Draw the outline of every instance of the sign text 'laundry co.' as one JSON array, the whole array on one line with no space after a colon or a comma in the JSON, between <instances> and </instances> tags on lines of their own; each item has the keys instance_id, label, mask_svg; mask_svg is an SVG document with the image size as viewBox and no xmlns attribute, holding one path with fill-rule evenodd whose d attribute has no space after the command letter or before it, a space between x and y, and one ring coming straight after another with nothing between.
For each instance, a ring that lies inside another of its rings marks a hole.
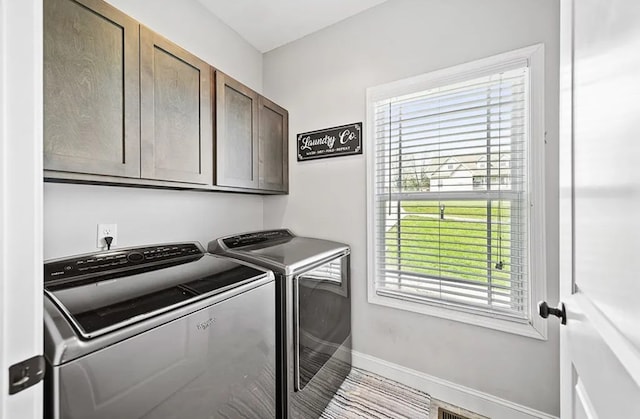
<instances>
[{"instance_id":1,"label":"sign text 'laundry co.'","mask_svg":"<svg viewBox=\"0 0 640 419\"><path fill-rule=\"evenodd\" d=\"M297 134L297 160L300 161L357 154L362 154L362 122L350 124L306 133Z\"/></svg>"}]
</instances>

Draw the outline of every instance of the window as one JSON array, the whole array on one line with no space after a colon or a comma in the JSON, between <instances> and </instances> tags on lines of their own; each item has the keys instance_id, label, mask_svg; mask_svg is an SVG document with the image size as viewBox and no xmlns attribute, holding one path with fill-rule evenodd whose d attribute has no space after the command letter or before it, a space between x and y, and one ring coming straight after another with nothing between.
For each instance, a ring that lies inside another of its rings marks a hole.
<instances>
[{"instance_id":1,"label":"window","mask_svg":"<svg viewBox=\"0 0 640 419\"><path fill-rule=\"evenodd\" d=\"M474 190L486 190L486 184L487 184L486 180L487 180L486 176L480 175L478 175L473 177L473 184Z\"/></svg>"},{"instance_id":2,"label":"window","mask_svg":"<svg viewBox=\"0 0 640 419\"><path fill-rule=\"evenodd\" d=\"M445 317L539 338L546 338L546 326L533 313L533 302L544 298L545 263L544 259L542 102L543 82L543 46L534 46L456 67L368 89L367 96L369 138L371 142L368 156L369 302Z\"/></svg>"}]
</instances>

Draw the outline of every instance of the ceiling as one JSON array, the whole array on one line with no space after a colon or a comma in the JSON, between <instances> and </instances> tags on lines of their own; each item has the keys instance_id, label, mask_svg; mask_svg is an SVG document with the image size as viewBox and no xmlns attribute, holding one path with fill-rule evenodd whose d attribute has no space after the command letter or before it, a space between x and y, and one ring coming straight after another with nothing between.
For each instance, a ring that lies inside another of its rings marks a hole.
<instances>
[{"instance_id":1,"label":"ceiling","mask_svg":"<svg viewBox=\"0 0 640 419\"><path fill-rule=\"evenodd\" d=\"M384 2L385 0L231 0L198 0L207 8L261 52L265 52L300 38Z\"/></svg>"}]
</instances>

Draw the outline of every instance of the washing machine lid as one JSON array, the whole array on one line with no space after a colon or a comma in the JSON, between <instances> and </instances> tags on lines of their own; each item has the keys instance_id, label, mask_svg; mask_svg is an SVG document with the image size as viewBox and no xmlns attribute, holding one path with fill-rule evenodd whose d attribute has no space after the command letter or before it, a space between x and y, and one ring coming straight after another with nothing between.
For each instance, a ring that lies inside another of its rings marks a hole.
<instances>
[{"instance_id":1,"label":"washing machine lid","mask_svg":"<svg viewBox=\"0 0 640 419\"><path fill-rule=\"evenodd\" d=\"M202 299L231 289L266 276L266 272L227 259L205 254L199 243L183 243L122 249L45 262L45 294L73 326L80 338L91 339Z\"/></svg>"},{"instance_id":2,"label":"washing machine lid","mask_svg":"<svg viewBox=\"0 0 640 419\"><path fill-rule=\"evenodd\" d=\"M327 240L296 236L288 229L279 229L253 232L219 238L208 244L208 251L215 254L221 254L231 256L249 262L255 263L286 275L294 274L339 256L349 254L350 250L348 245L341 243Z\"/></svg>"}]
</instances>

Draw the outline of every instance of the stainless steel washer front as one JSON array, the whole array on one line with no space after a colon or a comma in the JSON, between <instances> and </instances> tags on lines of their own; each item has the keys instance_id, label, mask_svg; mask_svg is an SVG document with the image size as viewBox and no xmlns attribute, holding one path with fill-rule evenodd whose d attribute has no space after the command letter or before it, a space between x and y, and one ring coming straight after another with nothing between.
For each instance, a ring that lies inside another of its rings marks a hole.
<instances>
[{"instance_id":1,"label":"stainless steel washer front","mask_svg":"<svg viewBox=\"0 0 640 419\"><path fill-rule=\"evenodd\" d=\"M275 289L273 272L206 254L198 243L184 243L103 252L45 263L45 352L48 368L45 384L47 418L156 418L275 417Z\"/></svg>"}]
</instances>

